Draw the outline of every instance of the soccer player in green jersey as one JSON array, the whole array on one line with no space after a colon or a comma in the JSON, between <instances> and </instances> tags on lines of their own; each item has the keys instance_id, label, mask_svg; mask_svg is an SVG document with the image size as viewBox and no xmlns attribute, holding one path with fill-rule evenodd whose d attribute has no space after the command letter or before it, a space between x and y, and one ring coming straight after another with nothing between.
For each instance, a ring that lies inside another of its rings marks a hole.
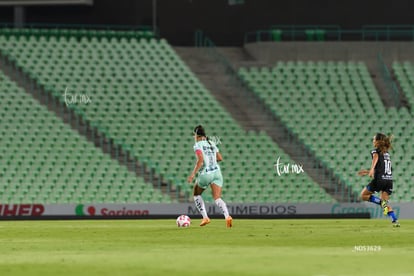
<instances>
[{"instance_id":1,"label":"soccer player in green jersey","mask_svg":"<svg viewBox=\"0 0 414 276\"><path fill-rule=\"evenodd\" d=\"M228 228L232 227L232 218L229 214L227 206L221 197L223 183L223 179L218 161L219 162L223 160L221 155L216 145L207 138L205 130L201 125L195 127L193 134L195 141L194 150L197 160L195 167L188 178L188 182L192 183L197 174L197 176L193 191L195 206L201 214L203 218L199 226L204 226L211 222L207 214L204 201L203 202L202 194L206 188L211 187L213 198L216 204L222 211L226 221L226 225Z\"/></svg>"},{"instance_id":2,"label":"soccer player in green jersey","mask_svg":"<svg viewBox=\"0 0 414 276\"><path fill-rule=\"evenodd\" d=\"M384 214L392 218L392 223L394 227L400 227L395 213L389 203L389 197L393 191L393 181L391 163L390 155L388 151L392 148L391 142L391 138L381 133L377 133L373 138L373 144L374 148L371 152L372 159L371 168L368 170L362 170L357 173L361 176L367 175L373 180L362 190L361 195L362 200L371 202L375 204L379 205L383 208ZM379 198L373 194L380 191L380 198Z\"/></svg>"}]
</instances>

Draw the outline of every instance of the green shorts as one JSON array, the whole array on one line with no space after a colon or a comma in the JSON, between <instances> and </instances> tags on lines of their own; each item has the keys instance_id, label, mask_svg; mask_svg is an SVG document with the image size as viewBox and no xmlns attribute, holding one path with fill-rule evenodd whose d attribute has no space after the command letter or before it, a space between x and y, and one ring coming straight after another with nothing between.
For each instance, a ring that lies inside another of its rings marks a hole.
<instances>
[{"instance_id":1,"label":"green shorts","mask_svg":"<svg viewBox=\"0 0 414 276\"><path fill-rule=\"evenodd\" d=\"M196 182L197 184L200 188L204 189L208 188L209 185L213 183L220 187L224 186L223 185L223 178L220 170L217 170L217 171L210 173L206 174L202 174L197 177Z\"/></svg>"}]
</instances>

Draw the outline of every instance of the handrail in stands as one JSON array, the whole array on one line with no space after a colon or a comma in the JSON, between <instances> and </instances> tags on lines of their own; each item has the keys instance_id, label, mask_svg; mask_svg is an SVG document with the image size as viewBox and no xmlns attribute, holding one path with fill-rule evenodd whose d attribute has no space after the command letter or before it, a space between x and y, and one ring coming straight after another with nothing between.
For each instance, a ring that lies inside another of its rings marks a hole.
<instances>
[{"instance_id":1,"label":"handrail in stands","mask_svg":"<svg viewBox=\"0 0 414 276\"><path fill-rule=\"evenodd\" d=\"M349 40L360 41L394 41L392 40L414 41L414 25L365 25L358 29L342 29L336 25L274 25L267 29L263 29L245 33L244 38L244 44L263 41L301 41L305 40L310 41L326 41L324 40L335 41ZM321 32L316 37L314 32Z\"/></svg>"}]
</instances>

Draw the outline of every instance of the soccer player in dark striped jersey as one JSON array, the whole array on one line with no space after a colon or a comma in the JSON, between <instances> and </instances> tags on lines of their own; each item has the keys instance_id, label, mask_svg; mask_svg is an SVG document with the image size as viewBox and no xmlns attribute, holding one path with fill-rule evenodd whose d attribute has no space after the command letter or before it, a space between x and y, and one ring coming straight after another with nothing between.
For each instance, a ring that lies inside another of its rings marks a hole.
<instances>
[{"instance_id":1,"label":"soccer player in dark striped jersey","mask_svg":"<svg viewBox=\"0 0 414 276\"><path fill-rule=\"evenodd\" d=\"M389 203L389 197L393 191L393 182L391 162L389 151L392 147L391 142L391 138L382 133L377 133L373 138L373 144L374 148L371 152L372 159L371 168L368 170L362 170L357 173L361 176L367 175L373 180L362 190L361 195L362 200L369 201L381 206L383 209L384 215L388 215L392 220L393 227L400 227L395 213ZM374 195L376 192L380 192L380 198Z\"/></svg>"}]
</instances>

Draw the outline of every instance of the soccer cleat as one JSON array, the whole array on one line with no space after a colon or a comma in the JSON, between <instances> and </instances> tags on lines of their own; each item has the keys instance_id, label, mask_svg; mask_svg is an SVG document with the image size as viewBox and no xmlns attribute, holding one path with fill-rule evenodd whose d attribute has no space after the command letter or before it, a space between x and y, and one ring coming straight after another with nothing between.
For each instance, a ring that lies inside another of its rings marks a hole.
<instances>
[{"instance_id":1,"label":"soccer cleat","mask_svg":"<svg viewBox=\"0 0 414 276\"><path fill-rule=\"evenodd\" d=\"M232 217L230 216L229 215L226 219L226 226L227 228L231 228L232 226Z\"/></svg>"},{"instance_id":2,"label":"soccer cleat","mask_svg":"<svg viewBox=\"0 0 414 276\"><path fill-rule=\"evenodd\" d=\"M383 213L384 215L388 215L388 209L389 211L388 206L385 206L383 209Z\"/></svg>"},{"instance_id":3,"label":"soccer cleat","mask_svg":"<svg viewBox=\"0 0 414 276\"><path fill-rule=\"evenodd\" d=\"M203 218L200 224L200 226L204 226L210 223L210 219L208 218Z\"/></svg>"},{"instance_id":4,"label":"soccer cleat","mask_svg":"<svg viewBox=\"0 0 414 276\"><path fill-rule=\"evenodd\" d=\"M388 213L389 209L387 205L388 203L389 202L385 200L381 200L381 206L383 209L383 213L384 215L388 215Z\"/></svg>"},{"instance_id":5,"label":"soccer cleat","mask_svg":"<svg viewBox=\"0 0 414 276\"><path fill-rule=\"evenodd\" d=\"M400 225L398 221L393 221L392 223L393 227L400 227Z\"/></svg>"}]
</instances>

